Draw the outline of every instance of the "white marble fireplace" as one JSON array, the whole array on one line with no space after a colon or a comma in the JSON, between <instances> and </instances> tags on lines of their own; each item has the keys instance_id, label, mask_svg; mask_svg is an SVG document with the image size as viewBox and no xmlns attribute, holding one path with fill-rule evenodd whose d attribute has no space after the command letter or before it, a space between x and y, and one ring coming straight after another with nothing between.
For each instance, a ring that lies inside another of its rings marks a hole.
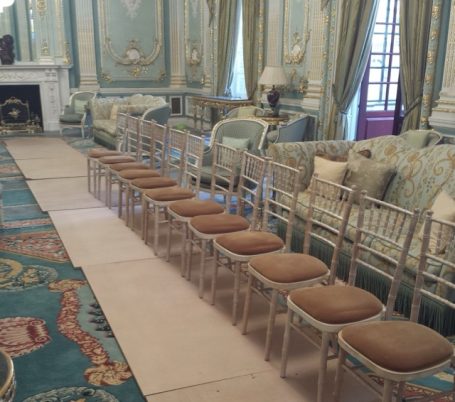
<instances>
[{"instance_id":1,"label":"white marble fireplace","mask_svg":"<svg viewBox=\"0 0 455 402\"><path fill-rule=\"evenodd\" d=\"M29 63L19 63L11 65L0 65L0 92L1 90L1 85L39 85L39 88L43 121L43 129L46 131L55 131L59 130L59 116L64 106L68 101L70 95L68 73L69 65L64 65Z\"/></svg>"}]
</instances>

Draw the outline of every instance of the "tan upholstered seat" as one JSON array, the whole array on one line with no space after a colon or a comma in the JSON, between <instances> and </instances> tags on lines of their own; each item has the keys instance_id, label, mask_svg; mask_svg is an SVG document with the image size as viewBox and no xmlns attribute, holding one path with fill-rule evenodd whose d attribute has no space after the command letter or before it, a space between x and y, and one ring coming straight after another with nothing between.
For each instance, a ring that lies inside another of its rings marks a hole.
<instances>
[{"instance_id":1,"label":"tan upholstered seat","mask_svg":"<svg viewBox=\"0 0 455 402\"><path fill-rule=\"evenodd\" d=\"M351 286L342 286L335 285L329 286L299 289L290 292L289 299L308 314L319 321L328 324L338 324L359 322L367 318L373 317L379 314L383 308L382 302L370 293L362 289Z\"/></svg>"},{"instance_id":2,"label":"tan upholstered seat","mask_svg":"<svg viewBox=\"0 0 455 402\"><path fill-rule=\"evenodd\" d=\"M263 255L252 258L249 263L252 268L261 275L271 281L278 283L289 283L306 281L326 275L329 271L327 265L319 259L309 255L297 253L279 253L275 254Z\"/></svg>"},{"instance_id":3,"label":"tan upholstered seat","mask_svg":"<svg viewBox=\"0 0 455 402\"><path fill-rule=\"evenodd\" d=\"M141 189L149 189L165 187L170 187L178 185L176 181L168 177L152 177L148 178L142 178L134 179L131 183L131 185Z\"/></svg>"},{"instance_id":4,"label":"tan upholstered seat","mask_svg":"<svg viewBox=\"0 0 455 402\"><path fill-rule=\"evenodd\" d=\"M207 215L220 214L224 212L223 206L214 201L210 200L205 200L193 199L191 200L185 200L177 201L171 204L168 208L175 213L180 216L188 218L197 216L202 215Z\"/></svg>"},{"instance_id":5,"label":"tan upholstered seat","mask_svg":"<svg viewBox=\"0 0 455 402\"><path fill-rule=\"evenodd\" d=\"M376 364L386 369L398 372L412 372L436 366L450 358L453 353L453 347L449 341L433 330L423 325L407 321L383 321L354 326L348 326L341 331L341 337L360 353Z\"/></svg>"},{"instance_id":6,"label":"tan upholstered seat","mask_svg":"<svg viewBox=\"0 0 455 402\"><path fill-rule=\"evenodd\" d=\"M118 163L114 164L109 168L117 172L119 172L123 170L132 169L140 169L144 170L149 168L145 165L143 163L137 162L128 162L124 163Z\"/></svg>"},{"instance_id":7,"label":"tan upholstered seat","mask_svg":"<svg viewBox=\"0 0 455 402\"><path fill-rule=\"evenodd\" d=\"M160 175L158 171L150 169L130 169L119 172L119 177L126 180L133 180L138 178L142 178L159 177Z\"/></svg>"},{"instance_id":8,"label":"tan upholstered seat","mask_svg":"<svg viewBox=\"0 0 455 402\"><path fill-rule=\"evenodd\" d=\"M241 255L254 255L273 252L281 250L284 246L283 240L275 234L268 232L250 231L242 233L223 235L216 239L217 244L230 252Z\"/></svg>"},{"instance_id":9,"label":"tan upholstered seat","mask_svg":"<svg viewBox=\"0 0 455 402\"><path fill-rule=\"evenodd\" d=\"M98 159L100 163L107 164L125 163L128 162L135 162L135 158L130 156L120 155L118 156L105 156L101 157Z\"/></svg>"},{"instance_id":10,"label":"tan upholstered seat","mask_svg":"<svg viewBox=\"0 0 455 402\"><path fill-rule=\"evenodd\" d=\"M247 219L238 215L218 214L220 215L207 215L197 216L191 219L190 224L194 229L201 233L208 234L222 234L227 233L236 232L248 229L250 225Z\"/></svg>"},{"instance_id":11,"label":"tan upholstered seat","mask_svg":"<svg viewBox=\"0 0 455 402\"><path fill-rule=\"evenodd\" d=\"M177 187L171 187L165 188L153 189L145 191L144 195L154 200L163 202L172 201L183 200L193 198L195 195L193 191L187 188Z\"/></svg>"},{"instance_id":12,"label":"tan upholstered seat","mask_svg":"<svg viewBox=\"0 0 455 402\"><path fill-rule=\"evenodd\" d=\"M88 157L91 158L98 158L106 156L113 156L122 155L122 152L118 151L115 151L102 148L92 148L88 153Z\"/></svg>"}]
</instances>

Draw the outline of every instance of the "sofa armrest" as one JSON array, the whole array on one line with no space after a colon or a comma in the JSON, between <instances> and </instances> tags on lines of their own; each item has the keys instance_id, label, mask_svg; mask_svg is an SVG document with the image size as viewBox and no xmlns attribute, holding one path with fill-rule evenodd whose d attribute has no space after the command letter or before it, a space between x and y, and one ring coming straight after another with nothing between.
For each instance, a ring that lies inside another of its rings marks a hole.
<instances>
[{"instance_id":1,"label":"sofa armrest","mask_svg":"<svg viewBox=\"0 0 455 402\"><path fill-rule=\"evenodd\" d=\"M314 170L314 157L316 153L321 153L333 156L338 156L347 155L349 150L355 143L351 141L305 141L307 142L278 143L270 145L267 151L267 155L271 157L276 162L295 167L303 167L302 191L307 188Z\"/></svg>"}]
</instances>

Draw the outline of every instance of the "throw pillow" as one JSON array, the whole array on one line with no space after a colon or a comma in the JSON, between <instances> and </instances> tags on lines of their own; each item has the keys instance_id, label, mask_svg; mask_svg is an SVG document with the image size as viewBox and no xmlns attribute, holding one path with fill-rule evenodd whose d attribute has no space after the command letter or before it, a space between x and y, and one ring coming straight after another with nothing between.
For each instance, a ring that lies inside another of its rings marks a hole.
<instances>
[{"instance_id":1,"label":"throw pillow","mask_svg":"<svg viewBox=\"0 0 455 402\"><path fill-rule=\"evenodd\" d=\"M112 107L110 115L110 120L112 120L116 121L117 119L117 115L119 111L119 106L118 104L114 104Z\"/></svg>"},{"instance_id":2,"label":"throw pillow","mask_svg":"<svg viewBox=\"0 0 455 402\"><path fill-rule=\"evenodd\" d=\"M348 156L346 155L332 155L325 153L321 152L317 152L315 155L319 157L333 161L340 162L347 162L348 160ZM358 151L357 152L357 153L367 158L371 158L371 151L367 149L364 150Z\"/></svg>"},{"instance_id":3,"label":"throw pillow","mask_svg":"<svg viewBox=\"0 0 455 402\"><path fill-rule=\"evenodd\" d=\"M344 183L345 186L350 187L356 185L359 192L354 201L358 203L360 191L365 190L370 197L382 200L389 184L395 173L395 168L383 163L367 158L352 150L350 150L348 156L348 169Z\"/></svg>"},{"instance_id":4,"label":"throw pillow","mask_svg":"<svg viewBox=\"0 0 455 402\"><path fill-rule=\"evenodd\" d=\"M451 222L455 222L455 200L443 190L438 195L435 199L431 208L430 208L433 212L433 218L434 218ZM449 233L440 233L441 227L438 223L433 223L430 234L430 241L429 245L430 251L437 254L444 252L449 241L448 237ZM423 240L424 228L423 224L418 237ZM438 235L440 235L440 241L438 246Z\"/></svg>"},{"instance_id":5,"label":"throw pillow","mask_svg":"<svg viewBox=\"0 0 455 402\"><path fill-rule=\"evenodd\" d=\"M248 138L242 138L228 137L228 136L222 138L222 144L225 145L229 146L233 148L243 150L247 150L249 147L250 139Z\"/></svg>"},{"instance_id":6,"label":"throw pillow","mask_svg":"<svg viewBox=\"0 0 455 402\"><path fill-rule=\"evenodd\" d=\"M347 162L340 162L332 161L316 156L315 155L314 162L314 173L318 175L319 178L336 183L337 184L341 184L345 176L347 168Z\"/></svg>"}]
</instances>

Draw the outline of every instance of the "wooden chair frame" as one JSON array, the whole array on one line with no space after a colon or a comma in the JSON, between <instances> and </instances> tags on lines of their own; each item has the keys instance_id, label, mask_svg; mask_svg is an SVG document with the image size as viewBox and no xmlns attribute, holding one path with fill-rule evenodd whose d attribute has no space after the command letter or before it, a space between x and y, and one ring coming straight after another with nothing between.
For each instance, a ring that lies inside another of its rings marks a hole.
<instances>
[{"instance_id":1,"label":"wooden chair frame","mask_svg":"<svg viewBox=\"0 0 455 402\"><path fill-rule=\"evenodd\" d=\"M418 209L411 212L388 203L366 196L364 190L360 196L360 205L347 287L355 287L357 271L360 264L365 268L379 274L388 279L391 284L388 294L386 306L378 313L368 317L359 322L377 321L385 318L389 318L392 314L408 252L419 216ZM301 324L294 322L294 316L322 332L317 393L317 402L323 402L323 392L327 369L327 362L329 358L329 343L336 340L337 333L345 326L355 324L356 322L333 324L322 322L313 317L293 302L291 293L287 299L288 310L282 352L281 371L280 375L285 378L289 348L291 328L304 335ZM377 239L400 251L397 260L371 247L372 238ZM371 254L387 261L394 268L392 275L370 264L366 258ZM342 285L329 285L335 288Z\"/></svg>"}]
</instances>

